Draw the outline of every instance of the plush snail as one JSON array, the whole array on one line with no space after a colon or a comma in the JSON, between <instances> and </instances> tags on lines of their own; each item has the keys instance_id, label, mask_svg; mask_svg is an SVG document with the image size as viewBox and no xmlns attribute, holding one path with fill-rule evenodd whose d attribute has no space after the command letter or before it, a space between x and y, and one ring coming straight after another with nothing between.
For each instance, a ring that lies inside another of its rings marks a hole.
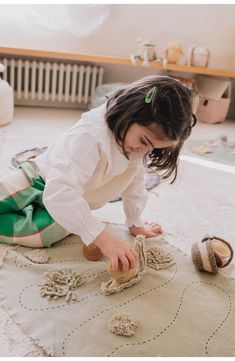
<instances>
[{"instance_id":1,"label":"plush snail","mask_svg":"<svg viewBox=\"0 0 235 361\"><path fill-rule=\"evenodd\" d=\"M211 237L205 237L200 241L193 244L192 249L192 259L194 264L198 270L202 271L206 271L212 273L217 273L219 268L223 268L230 264L233 258L233 250L230 244L226 241L218 237L215 236Z\"/></svg>"},{"instance_id":2,"label":"plush snail","mask_svg":"<svg viewBox=\"0 0 235 361\"><path fill-rule=\"evenodd\" d=\"M139 234L134 240L134 248L138 256L136 264L134 268L132 268L125 272L122 271L122 266L119 262L119 269L114 272L111 268L111 264L109 261L108 267L108 271L110 275L110 280L102 283L101 288L101 293L105 295L109 295L121 292L124 289L132 286L140 282L143 277L145 273L145 269L147 260L146 255L144 250L145 244L145 236Z\"/></svg>"}]
</instances>

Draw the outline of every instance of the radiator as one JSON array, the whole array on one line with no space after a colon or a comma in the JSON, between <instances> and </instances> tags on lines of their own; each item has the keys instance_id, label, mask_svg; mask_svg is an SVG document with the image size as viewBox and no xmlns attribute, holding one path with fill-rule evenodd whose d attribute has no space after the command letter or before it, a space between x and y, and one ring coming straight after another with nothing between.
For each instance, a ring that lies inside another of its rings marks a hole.
<instances>
[{"instance_id":1,"label":"radiator","mask_svg":"<svg viewBox=\"0 0 235 361\"><path fill-rule=\"evenodd\" d=\"M15 105L56 106L70 108L88 108L92 99L96 87L102 84L103 78L103 68L98 66L83 64L52 62L41 60L28 60L16 58L0 58L0 62L5 65L6 68L3 74L3 79L7 81L12 87L14 91Z\"/></svg>"}]
</instances>

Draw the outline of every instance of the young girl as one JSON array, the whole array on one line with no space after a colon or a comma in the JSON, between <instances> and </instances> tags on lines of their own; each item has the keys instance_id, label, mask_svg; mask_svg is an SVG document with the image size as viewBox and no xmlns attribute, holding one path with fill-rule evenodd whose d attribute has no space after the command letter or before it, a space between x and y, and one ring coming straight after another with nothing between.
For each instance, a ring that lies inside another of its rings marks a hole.
<instances>
[{"instance_id":1,"label":"young girl","mask_svg":"<svg viewBox=\"0 0 235 361\"><path fill-rule=\"evenodd\" d=\"M153 75L145 78L114 91L105 104L83 114L80 120L43 153L32 161L23 162L18 169L3 178L0 182L0 241L10 244L19 244L32 247L48 247L72 233L80 236L85 245L94 244L110 259L112 269L117 270L119 261L124 271L134 267L137 255L126 243L105 231L105 225L94 217L92 210L101 207L121 194L126 218L126 224L133 235L143 234L147 237L153 237L162 233L161 227L154 223L143 223L141 215L146 203L146 193L144 187L145 167L157 172L165 179L173 175L173 183L177 174L177 162L180 150L186 138L190 135L191 129L195 124L195 117L192 112L192 91L179 81L170 77Z\"/></svg>"}]
</instances>

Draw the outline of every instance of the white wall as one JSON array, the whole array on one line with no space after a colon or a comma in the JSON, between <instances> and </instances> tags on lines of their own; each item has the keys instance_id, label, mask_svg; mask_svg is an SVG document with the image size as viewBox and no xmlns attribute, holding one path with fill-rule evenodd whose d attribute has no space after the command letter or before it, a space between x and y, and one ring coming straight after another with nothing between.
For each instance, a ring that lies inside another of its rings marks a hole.
<instances>
[{"instance_id":1,"label":"white wall","mask_svg":"<svg viewBox=\"0 0 235 361\"><path fill-rule=\"evenodd\" d=\"M158 4L152 5L135 4L131 5L117 4L111 6L111 12L108 18L96 33L84 38L70 34L63 30L55 32L39 28L21 20L17 16L22 9L22 5L0 5L0 46L18 47L60 51L66 51L86 53L126 56L137 51L136 37L140 37L143 39L152 38L156 45L157 52L159 56L167 43L172 41L181 42L186 52L191 45L195 44L209 48L211 52L210 66L231 70L235 70L235 4L229 5L216 4L208 5L177 4L171 5L162 5ZM152 72L148 69L125 66L106 66L105 78L106 82L115 81L128 81ZM14 17L10 19L4 16L6 9L10 9ZM57 11L59 5L53 5ZM232 99L235 100L234 90ZM84 5L75 5L79 7Z\"/></svg>"},{"instance_id":2,"label":"white wall","mask_svg":"<svg viewBox=\"0 0 235 361\"><path fill-rule=\"evenodd\" d=\"M211 51L212 55L211 60L211 66L231 69L235 69L235 49L234 45L235 37L235 5L218 5L214 4L210 5L161 5L157 4L153 5L132 4L134 5L116 4L111 6L111 14L96 34L91 35L87 38L80 38L62 31L57 32L42 30L37 26L29 28L27 22L18 21L14 18L10 19L5 16L1 18L1 12L5 15L5 9L11 9L12 13L16 16L22 6L20 5L0 5L0 42L2 46L10 46L53 50L86 52L88 53L127 56L131 52L136 51L136 39L139 35L143 40L151 36L156 45L159 54L169 41L177 41L181 43L186 50L193 44L202 45L208 47ZM55 9L60 6L55 4ZM83 5L75 5L78 7Z\"/></svg>"}]
</instances>

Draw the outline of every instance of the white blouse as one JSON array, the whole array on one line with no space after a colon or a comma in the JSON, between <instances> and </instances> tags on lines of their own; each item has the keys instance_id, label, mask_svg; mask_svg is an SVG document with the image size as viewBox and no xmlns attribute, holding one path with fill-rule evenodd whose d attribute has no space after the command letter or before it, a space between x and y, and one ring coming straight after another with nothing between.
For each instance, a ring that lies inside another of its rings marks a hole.
<instances>
[{"instance_id":1,"label":"white blouse","mask_svg":"<svg viewBox=\"0 0 235 361\"><path fill-rule=\"evenodd\" d=\"M79 121L44 152L34 160L39 169L40 175L45 181L45 189L43 195L43 202L48 211L55 221L71 233L79 235L85 244L89 244L104 230L105 225L94 216L91 210L100 207L120 194L123 199L123 205L126 217L126 225L129 227L133 225L142 226L141 214L144 209L147 199L147 193L144 187L144 173L143 156L138 154L132 155L130 161L126 158L121 149L117 144L112 133L108 127L104 117L106 109L106 103L99 107L84 113Z\"/></svg>"}]
</instances>

